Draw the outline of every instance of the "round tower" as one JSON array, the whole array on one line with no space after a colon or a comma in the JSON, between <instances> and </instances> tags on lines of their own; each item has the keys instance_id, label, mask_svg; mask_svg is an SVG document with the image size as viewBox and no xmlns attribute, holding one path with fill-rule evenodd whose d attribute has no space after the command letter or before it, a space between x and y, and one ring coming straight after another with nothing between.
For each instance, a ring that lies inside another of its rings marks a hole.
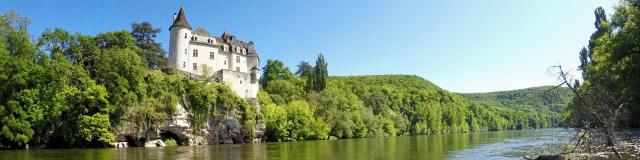
<instances>
[{"instance_id":1,"label":"round tower","mask_svg":"<svg viewBox=\"0 0 640 160\"><path fill-rule=\"evenodd\" d=\"M172 69L190 72L192 68L192 65L189 61L189 43L192 36L191 27L187 21L186 16L182 7L181 7L177 15L174 15L173 22L169 29L170 33L169 52L169 64Z\"/></svg>"}]
</instances>

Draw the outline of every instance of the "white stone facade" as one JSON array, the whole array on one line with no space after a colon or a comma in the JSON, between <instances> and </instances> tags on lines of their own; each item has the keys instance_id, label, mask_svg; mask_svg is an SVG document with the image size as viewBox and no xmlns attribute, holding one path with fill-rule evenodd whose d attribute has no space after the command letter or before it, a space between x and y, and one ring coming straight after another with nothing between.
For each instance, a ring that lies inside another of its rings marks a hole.
<instances>
[{"instance_id":1,"label":"white stone facade","mask_svg":"<svg viewBox=\"0 0 640 160\"><path fill-rule=\"evenodd\" d=\"M169 57L169 67L176 71L180 71L187 74L197 76L204 74L205 68L220 81L230 85L233 90L242 98L256 98L259 87L259 58L258 54L253 47L253 41L246 42L238 40L235 36L225 32L219 37L211 35L201 27L193 30L186 20L186 16L182 7L178 13L174 18L172 26L170 28Z\"/></svg>"}]
</instances>

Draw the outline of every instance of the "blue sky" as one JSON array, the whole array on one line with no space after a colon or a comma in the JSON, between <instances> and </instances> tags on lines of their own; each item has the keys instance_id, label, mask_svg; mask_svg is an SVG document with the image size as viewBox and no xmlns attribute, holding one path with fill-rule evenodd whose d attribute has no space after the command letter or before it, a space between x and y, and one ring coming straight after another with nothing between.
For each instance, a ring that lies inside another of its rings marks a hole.
<instances>
[{"instance_id":1,"label":"blue sky","mask_svg":"<svg viewBox=\"0 0 640 160\"><path fill-rule=\"evenodd\" d=\"M330 75L412 74L421 76L445 89L455 92L483 92L516 89L558 83L548 67L560 64L575 71L578 64L578 51L587 44L589 36L593 31L593 9L602 5L609 15L617 0L486 0L482 1L418 0L395 1L381 0L358 0L286 1L280 0L188 1L184 0L96 1L67 1L3 0L0 5L0 12L15 8L19 13L32 19L30 31L36 39L46 28L63 28L69 31L92 35L103 32L125 29L129 29L132 22L147 21L162 31L158 39L166 50L172 16L183 4L189 22L194 27L205 27L211 34L219 35L224 31L229 31L240 39L255 42L263 64L269 59L283 60L294 72L299 61L304 60L313 62L318 53L323 53L328 61Z\"/></svg>"}]
</instances>

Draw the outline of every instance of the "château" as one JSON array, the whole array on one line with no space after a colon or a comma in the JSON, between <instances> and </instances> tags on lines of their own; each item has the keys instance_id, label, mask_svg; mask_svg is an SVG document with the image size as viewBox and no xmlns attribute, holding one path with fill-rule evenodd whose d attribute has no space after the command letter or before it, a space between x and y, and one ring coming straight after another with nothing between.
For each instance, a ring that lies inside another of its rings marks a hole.
<instances>
[{"instance_id":1,"label":"ch\u00e2teau","mask_svg":"<svg viewBox=\"0 0 640 160\"><path fill-rule=\"evenodd\" d=\"M234 92L243 98L256 98L259 87L259 56L255 49L252 41L245 42L238 39L233 35L225 31L220 37L209 34L204 28L198 27L194 31L188 22L183 8L181 7L178 13L174 15L172 24L169 29L170 30L169 53L169 66L172 70L177 71L193 76L201 76L206 73L211 74L219 81L229 84Z\"/></svg>"}]
</instances>

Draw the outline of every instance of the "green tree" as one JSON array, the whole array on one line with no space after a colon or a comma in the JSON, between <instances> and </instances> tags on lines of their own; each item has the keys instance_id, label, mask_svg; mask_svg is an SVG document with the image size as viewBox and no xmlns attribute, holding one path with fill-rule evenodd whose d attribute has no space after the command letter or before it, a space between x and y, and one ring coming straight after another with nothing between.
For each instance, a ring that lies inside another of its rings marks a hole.
<instances>
[{"instance_id":1,"label":"green tree","mask_svg":"<svg viewBox=\"0 0 640 160\"><path fill-rule=\"evenodd\" d=\"M615 10L615 12L610 19L607 19L604 9L600 7L594 11L595 19L594 23L596 30L591 36L588 46L588 56L584 56L584 49L580 52L581 68L584 80L579 90L583 94L588 95L582 99L600 99L603 97L587 97L595 94L585 94L590 92L607 91L614 99L614 101L624 105L626 110L631 113L627 119L627 124L634 126L640 126L640 106L640 91L636 88L640 88L640 70L640 56L637 54L640 42L640 26L638 26L640 11L638 8L640 4L634 1L627 0L623 0ZM573 104L572 110L586 109L583 104ZM580 118L578 114L572 118ZM572 113L582 113L580 110Z\"/></svg>"},{"instance_id":2,"label":"green tree","mask_svg":"<svg viewBox=\"0 0 640 160\"><path fill-rule=\"evenodd\" d=\"M326 62L323 54L319 54L317 60L316 59L316 64L313 70L315 72L312 81L309 81L313 84L312 85L311 89L318 92L324 90L327 86L327 81L328 75L327 64Z\"/></svg>"},{"instance_id":3,"label":"green tree","mask_svg":"<svg viewBox=\"0 0 640 160\"><path fill-rule=\"evenodd\" d=\"M266 125L265 138L268 141L286 141L289 134L289 127L290 125L287 119L287 114L285 109L274 104L272 104L265 106L264 113L266 121Z\"/></svg>"},{"instance_id":4,"label":"green tree","mask_svg":"<svg viewBox=\"0 0 640 160\"><path fill-rule=\"evenodd\" d=\"M131 34L135 40L136 44L141 50L141 56L143 60L146 64L147 68L152 69L159 69L167 67L167 61L164 56L166 52L162 48L160 43L156 42L155 39L161 30L159 28L155 28L148 22L143 22L141 23L133 23L131 26Z\"/></svg>"},{"instance_id":5,"label":"green tree","mask_svg":"<svg viewBox=\"0 0 640 160\"><path fill-rule=\"evenodd\" d=\"M277 60L273 60L269 59L266 64L263 68L263 74L260 80L260 85L263 87L268 87L268 86L271 81L280 80L289 80L296 76L286 67L284 65L281 61Z\"/></svg>"},{"instance_id":6,"label":"green tree","mask_svg":"<svg viewBox=\"0 0 640 160\"><path fill-rule=\"evenodd\" d=\"M310 62L304 61L300 61L300 62L297 66L298 68L295 74L300 77L307 77L313 74L313 67L308 63Z\"/></svg>"}]
</instances>

